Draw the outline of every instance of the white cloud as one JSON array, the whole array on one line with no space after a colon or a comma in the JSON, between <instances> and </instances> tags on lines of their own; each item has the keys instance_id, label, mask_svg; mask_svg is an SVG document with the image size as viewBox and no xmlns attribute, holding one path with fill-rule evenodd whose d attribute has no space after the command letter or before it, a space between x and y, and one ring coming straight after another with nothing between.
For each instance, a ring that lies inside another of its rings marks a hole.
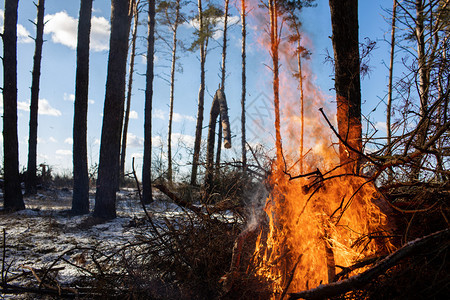
<instances>
[{"instance_id":1,"label":"white cloud","mask_svg":"<svg viewBox=\"0 0 450 300\"><path fill-rule=\"evenodd\" d=\"M59 43L75 50L77 43L78 20L68 15L66 11L62 11L52 15L46 15L44 19L47 23L44 29L44 34L50 34L51 38L54 43ZM91 27L90 48L94 51L99 51L108 50L109 44L109 40L110 24L104 17L92 17L91 22Z\"/></svg>"},{"instance_id":2,"label":"white cloud","mask_svg":"<svg viewBox=\"0 0 450 300\"><path fill-rule=\"evenodd\" d=\"M91 29L91 33L90 46L93 51L101 51L108 50L109 48L110 26L109 21L102 17L97 17L93 16L91 20L92 25Z\"/></svg>"},{"instance_id":3,"label":"white cloud","mask_svg":"<svg viewBox=\"0 0 450 300\"><path fill-rule=\"evenodd\" d=\"M165 120L166 116L165 118L166 113L162 110L160 109L156 109L154 110L153 111L153 118L157 118L163 120Z\"/></svg>"},{"instance_id":4,"label":"white cloud","mask_svg":"<svg viewBox=\"0 0 450 300\"><path fill-rule=\"evenodd\" d=\"M160 136L156 136L152 137L152 147L157 148L162 146L163 144L162 137Z\"/></svg>"},{"instance_id":5,"label":"white cloud","mask_svg":"<svg viewBox=\"0 0 450 300\"><path fill-rule=\"evenodd\" d=\"M63 99L66 101L69 101L74 102L75 100L75 96L74 94L70 94L64 93ZM90 99L88 101L90 104L94 104L95 102L94 100Z\"/></svg>"},{"instance_id":6,"label":"white cloud","mask_svg":"<svg viewBox=\"0 0 450 300\"><path fill-rule=\"evenodd\" d=\"M70 101L74 102L75 100L75 96L74 94L70 94L64 93L63 99L66 101Z\"/></svg>"},{"instance_id":7,"label":"white cloud","mask_svg":"<svg viewBox=\"0 0 450 300\"><path fill-rule=\"evenodd\" d=\"M30 104L29 102L18 102L17 105L18 110L27 111L29 111L30 107L29 108Z\"/></svg>"},{"instance_id":8,"label":"white cloud","mask_svg":"<svg viewBox=\"0 0 450 300\"><path fill-rule=\"evenodd\" d=\"M94 144L95 145L100 145L101 142L100 139L95 139Z\"/></svg>"},{"instance_id":9,"label":"white cloud","mask_svg":"<svg viewBox=\"0 0 450 300\"><path fill-rule=\"evenodd\" d=\"M144 143L144 139L140 137L139 137L132 133L128 133L127 136L127 147L132 147L136 148L143 147Z\"/></svg>"},{"instance_id":10,"label":"white cloud","mask_svg":"<svg viewBox=\"0 0 450 300\"><path fill-rule=\"evenodd\" d=\"M138 113L136 111L132 110L131 112L130 110L129 118L132 119L138 119Z\"/></svg>"},{"instance_id":11,"label":"white cloud","mask_svg":"<svg viewBox=\"0 0 450 300\"><path fill-rule=\"evenodd\" d=\"M212 38L216 40L221 38L223 37L224 17L217 18L216 25L214 28L214 32ZM194 19L193 19L188 22L183 24L187 27L194 28L199 31L199 24L198 20ZM238 16L229 16L227 21L229 26L234 24L238 24L240 21L240 17Z\"/></svg>"},{"instance_id":12,"label":"white cloud","mask_svg":"<svg viewBox=\"0 0 450 300\"><path fill-rule=\"evenodd\" d=\"M56 116L60 116L63 114L59 110L52 107L46 99L39 99L39 114L44 115Z\"/></svg>"},{"instance_id":13,"label":"white cloud","mask_svg":"<svg viewBox=\"0 0 450 300\"><path fill-rule=\"evenodd\" d=\"M49 142L57 143L57 140L53 137L49 137Z\"/></svg>"},{"instance_id":14,"label":"white cloud","mask_svg":"<svg viewBox=\"0 0 450 300\"><path fill-rule=\"evenodd\" d=\"M59 43L74 49L76 48L77 38L77 19L70 16L64 11L62 11L52 15L46 15L44 18L46 24L44 28L44 34L51 34L52 41L55 43Z\"/></svg>"},{"instance_id":15,"label":"white cloud","mask_svg":"<svg viewBox=\"0 0 450 300\"><path fill-rule=\"evenodd\" d=\"M31 35L29 31L22 25L21 24L17 24L17 42L20 43L32 43L33 41L33 39L29 36Z\"/></svg>"},{"instance_id":16,"label":"white cloud","mask_svg":"<svg viewBox=\"0 0 450 300\"><path fill-rule=\"evenodd\" d=\"M143 159L143 153L139 152L140 153L133 153L132 152L131 157L134 157L136 159Z\"/></svg>"},{"instance_id":17,"label":"white cloud","mask_svg":"<svg viewBox=\"0 0 450 300\"><path fill-rule=\"evenodd\" d=\"M375 124L375 128L380 131L387 132L387 127L386 122L383 122L379 121Z\"/></svg>"},{"instance_id":18,"label":"white cloud","mask_svg":"<svg viewBox=\"0 0 450 300\"><path fill-rule=\"evenodd\" d=\"M174 113L173 116L173 121L176 122L182 122L184 120L190 121L194 122L195 120L195 118L191 116L187 115L183 115L178 113Z\"/></svg>"},{"instance_id":19,"label":"white cloud","mask_svg":"<svg viewBox=\"0 0 450 300\"><path fill-rule=\"evenodd\" d=\"M72 151L71 150L59 149L54 152L59 155L62 155L67 156L72 155Z\"/></svg>"},{"instance_id":20,"label":"white cloud","mask_svg":"<svg viewBox=\"0 0 450 300\"><path fill-rule=\"evenodd\" d=\"M187 135L179 133L173 133L172 136L172 141L176 141L183 144L188 147L193 147L195 142L195 137L190 135Z\"/></svg>"},{"instance_id":21,"label":"white cloud","mask_svg":"<svg viewBox=\"0 0 450 300\"><path fill-rule=\"evenodd\" d=\"M73 139L69 137L65 139L64 142L64 143L69 144L73 145L71 144L73 144Z\"/></svg>"},{"instance_id":22,"label":"white cloud","mask_svg":"<svg viewBox=\"0 0 450 300\"><path fill-rule=\"evenodd\" d=\"M45 99L39 99L39 103L38 114L41 115L60 116L63 114L59 110L52 107L49 102ZM28 102L18 102L18 107L17 105L18 110L27 111L31 110L30 109L30 101L26 101Z\"/></svg>"}]
</instances>

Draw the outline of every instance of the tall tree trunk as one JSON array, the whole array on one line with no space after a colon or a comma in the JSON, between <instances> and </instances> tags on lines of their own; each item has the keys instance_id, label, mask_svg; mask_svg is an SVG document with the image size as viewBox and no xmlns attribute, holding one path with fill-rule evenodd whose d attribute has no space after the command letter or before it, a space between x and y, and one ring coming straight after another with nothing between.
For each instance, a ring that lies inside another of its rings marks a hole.
<instances>
[{"instance_id":1,"label":"tall tree trunk","mask_svg":"<svg viewBox=\"0 0 450 300\"><path fill-rule=\"evenodd\" d=\"M154 67L154 46L155 38L154 40L155 30L155 0L149 0L148 19L148 34L147 57L146 83L144 117L144 146L143 171L143 199L144 203L149 203L153 201L152 197L151 164L152 153L151 149L152 145L152 103L153 89Z\"/></svg>"},{"instance_id":2,"label":"tall tree trunk","mask_svg":"<svg viewBox=\"0 0 450 300\"><path fill-rule=\"evenodd\" d=\"M427 58L425 52L425 43L424 8L424 4L423 0L416 0L415 4L416 8L416 18L415 22L416 26L415 31L415 35L417 42L418 75L420 107L420 127L417 132L417 146L421 147L425 144L429 124L427 112L428 105L429 83L429 67L427 63ZM418 156L414 161L414 163L411 174L411 178L417 180L419 177L422 160L422 156Z\"/></svg>"},{"instance_id":3,"label":"tall tree trunk","mask_svg":"<svg viewBox=\"0 0 450 300\"><path fill-rule=\"evenodd\" d=\"M180 16L180 0L176 0L175 17L175 21L172 27L173 34L172 53L171 70L170 93L170 108L169 115L168 138L168 165L167 178L170 184L172 184L173 180L172 154L172 132L173 116L174 98L175 76L176 61L177 57L176 58L177 44L177 32Z\"/></svg>"},{"instance_id":4,"label":"tall tree trunk","mask_svg":"<svg viewBox=\"0 0 450 300\"><path fill-rule=\"evenodd\" d=\"M206 46L204 41L202 41L200 47L200 85L198 97L198 107L196 129L194 147L193 159L191 177L191 185L196 185L197 176L198 170L198 164L200 155L200 151L202 131L203 122L204 106L205 79L205 72L206 50ZM203 15L202 4L202 0L198 0L199 26L200 35L204 33Z\"/></svg>"},{"instance_id":5,"label":"tall tree trunk","mask_svg":"<svg viewBox=\"0 0 450 300\"><path fill-rule=\"evenodd\" d=\"M121 147L120 162L120 171L118 184L117 188L120 188L121 181L124 182L125 170L125 162L127 142L127 136L129 120L131 100L134 69L134 65L136 49L137 29L139 21L139 15L138 6L140 1L133 0L133 4L134 24L132 34L131 49L128 81L126 102L126 106L124 120L122 139Z\"/></svg>"},{"instance_id":6,"label":"tall tree trunk","mask_svg":"<svg viewBox=\"0 0 450 300\"><path fill-rule=\"evenodd\" d=\"M4 162L4 209L8 211L13 211L25 209L20 183L19 174L18 145L17 122L17 20L18 0L5 0L4 23L4 31L2 35L3 43L3 138Z\"/></svg>"},{"instance_id":7,"label":"tall tree trunk","mask_svg":"<svg viewBox=\"0 0 450 300\"><path fill-rule=\"evenodd\" d=\"M116 184L118 177L120 145L121 125L123 120L125 93L125 85L126 67L128 48L128 37L130 28L131 4L131 0L111 0L111 24L110 47L104 109L98 173L97 187L94 212L93 215L100 218L111 219L116 217Z\"/></svg>"},{"instance_id":8,"label":"tall tree trunk","mask_svg":"<svg viewBox=\"0 0 450 300\"><path fill-rule=\"evenodd\" d=\"M389 70L388 96L387 106L386 110L387 110L386 124L387 132L387 148L386 155L391 156L391 141L392 137L391 124L392 98L393 90L393 73L395 49L395 29L397 5L397 0L393 0L392 18L391 35L390 61Z\"/></svg>"},{"instance_id":9,"label":"tall tree trunk","mask_svg":"<svg viewBox=\"0 0 450 300\"><path fill-rule=\"evenodd\" d=\"M42 53L43 41L44 19L44 10L45 0L39 0L37 7L37 20L36 27L35 50L33 61L32 82L31 89L30 112L29 130L28 151L28 163L25 184L25 194L36 194L37 190L37 178L36 174L37 166L37 143L38 121L38 108L39 96L40 74Z\"/></svg>"},{"instance_id":10,"label":"tall tree trunk","mask_svg":"<svg viewBox=\"0 0 450 300\"><path fill-rule=\"evenodd\" d=\"M92 5L93 0L82 0L80 6L80 11L78 27L77 48L77 64L75 90L74 115L73 136L73 171L74 181L72 205L72 212L79 214L84 214L89 213L89 181L87 151L87 123L88 101L89 73L89 58L90 36L91 25Z\"/></svg>"},{"instance_id":11,"label":"tall tree trunk","mask_svg":"<svg viewBox=\"0 0 450 300\"><path fill-rule=\"evenodd\" d=\"M302 53L301 40L300 29L299 31L300 23L296 22L294 17L294 26L296 31L297 39L297 52L298 74L299 81L300 99L300 104L301 112L300 110L301 124L300 147L300 173L303 174L304 168L303 158L304 154L304 98L303 85L302 66L301 59Z\"/></svg>"},{"instance_id":12,"label":"tall tree trunk","mask_svg":"<svg viewBox=\"0 0 450 300\"><path fill-rule=\"evenodd\" d=\"M279 94L279 57L278 48L279 44L278 29L278 13L277 0L269 0L269 4L270 26L270 32L271 54L272 61L273 83L274 102L275 114L275 130L276 134L275 138L277 167L278 166L279 168L282 164L282 146L280 124L280 117Z\"/></svg>"},{"instance_id":13,"label":"tall tree trunk","mask_svg":"<svg viewBox=\"0 0 450 300\"><path fill-rule=\"evenodd\" d=\"M332 25L332 42L334 51L335 73L335 85L337 105L337 118L339 134L346 143L355 149L362 151L361 112L360 71L359 50L358 27L358 0L329 0ZM344 171L347 173L359 173L359 154L354 152L349 149L342 143L339 144L340 161Z\"/></svg>"},{"instance_id":14,"label":"tall tree trunk","mask_svg":"<svg viewBox=\"0 0 450 300\"><path fill-rule=\"evenodd\" d=\"M229 4L229 0L225 0L224 22L223 37L222 54L221 77L221 86L224 92L225 90L226 68L227 35L228 19ZM216 172L218 172L220 168L221 155L222 141L222 116L219 116L218 142L216 156Z\"/></svg>"},{"instance_id":15,"label":"tall tree trunk","mask_svg":"<svg viewBox=\"0 0 450 300\"><path fill-rule=\"evenodd\" d=\"M246 114L245 102L246 98L246 4L245 0L241 0L241 12L242 34L242 48L241 52L242 64L242 82L241 105L241 137L242 159L242 164L243 170L245 173L247 168L246 149Z\"/></svg>"}]
</instances>

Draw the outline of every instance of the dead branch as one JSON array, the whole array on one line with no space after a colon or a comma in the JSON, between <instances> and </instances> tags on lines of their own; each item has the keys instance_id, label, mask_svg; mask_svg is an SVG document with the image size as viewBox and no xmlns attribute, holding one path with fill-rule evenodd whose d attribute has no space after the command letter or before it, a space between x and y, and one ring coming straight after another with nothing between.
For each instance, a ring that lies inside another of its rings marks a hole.
<instances>
[{"instance_id":1,"label":"dead branch","mask_svg":"<svg viewBox=\"0 0 450 300\"><path fill-rule=\"evenodd\" d=\"M444 243L446 248L449 246L450 228L445 229L415 240L408 243L398 250L377 263L374 267L362 273L341 281L319 286L315 288L297 293L291 293L289 299L324 299L340 295L352 290L361 288L377 277L381 275L387 270L397 264L403 259L407 258L414 255L435 244Z\"/></svg>"},{"instance_id":2,"label":"dead branch","mask_svg":"<svg viewBox=\"0 0 450 300\"><path fill-rule=\"evenodd\" d=\"M203 214L200 208L196 207L192 205L188 202L184 200L179 197L165 186L164 184L156 184L154 187L156 188L166 195L175 203L179 206L185 208L189 209L197 214Z\"/></svg>"}]
</instances>

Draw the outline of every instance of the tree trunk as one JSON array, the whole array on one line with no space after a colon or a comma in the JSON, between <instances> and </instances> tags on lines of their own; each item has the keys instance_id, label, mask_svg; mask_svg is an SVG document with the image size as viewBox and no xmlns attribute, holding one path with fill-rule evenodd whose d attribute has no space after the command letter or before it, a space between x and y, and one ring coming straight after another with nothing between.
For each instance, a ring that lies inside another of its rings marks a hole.
<instances>
[{"instance_id":1,"label":"tree trunk","mask_svg":"<svg viewBox=\"0 0 450 300\"><path fill-rule=\"evenodd\" d=\"M245 104L246 96L246 7L245 0L241 0L241 12L242 34L242 48L241 52L242 64L242 82L241 105L241 137L242 159L242 168L245 173L247 168L246 149L246 114Z\"/></svg>"},{"instance_id":2,"label":"tree trunk","mask_svg":"<svg viewBox=\"0 0 450 300\"><path fill-rule=\"evenodd\" d=\"M424 5L423 0L416 0L415 4L416 8L416 17L415 22L416 26L415 31L415 36L417 40L418 79L420 106L420 127L417 132L417 140L416 142L417 146L422 147L426 140L429 123L427 112L428 106L429 82L429 68L425 51L426 44L425 46ZM422 156L418 156L414 161L411 174L411 178L417 180L419 177L422 161Z\"/></svg>"},{"instance_id":3,"label":"tree trunk","mask_svg":"<svg viewBox=\"0 0 450 300\"><path fill-rule=\"evenodd\" d=\"M2 35L3 41L3 126L4 174L4 209L8 211L13 211L25 209L20 183L19 174L18 146L17 123L17 20L18 0L5 0L4 23L4 31Z\"/></svg>"},{"instance_id":4,"label":"tree trunk","mask_svg":"<svg viewBox=\"0 0 450 300\"><path fill-rule=\"evenodd\" d=\"M228 22L229 0L225 0L224 22L223 37L222 54L221 77L221 86L224 92L225 90L226 67L227 33ZM218 141L216 156L216 172L218 172L220 168L221 155L222 141L222 118L220 115L219 118Z\"/></svg>"},{"instance_id":5,"label":"tree trunk","mask_svg":"<svg viewBox=\"0 0 450 300\"><path fill-rule=\"evenodd\" d=\"M220 112L222 123L223 132L224 140L224 148L231 148L231 135L228 114L228 109L226 100L223 88L219 88L216 92L212 104L210 115L209 128L208 133L207 146L206 165L205 186L208 195L212 191L214 166L214 152L215 134L215 130L217 118Z\"/></svg>"},{"instance_id":6,"label":"tree trunk","mask_svg":"<svg viewBox=\"0 0 450 300\"><path fill-rule=\"evenodd\" d=\"M180 0L176 0L176 4L175 13L176 15L174 24L172 26L173 35L172 52L171 70L170 93L170 107L169 116L168 139L168 165L167 178L170 184L172 184L173 180L172 154L172 133L173 115L174 97L175 75L176 62L177 38L177 33L178 25L180 17Z\"/></svg>"},{"instance_id":7,"label":"tree trunk","mask_svg":"<svg viewBox=\"0 0 450 300\"><path fill-rule=\"evenodd\" d=\"M111 219L116 217L116 184L118 177L120 145L121 127L123 119L125 91L125 83L126 67L128 48L128 39L131 17L130 0L111 0L111 24L110 47L104 109L98 173L97 188L95 206L93 215L100 218Z\"/></svg>"},{"instance_id":8,"label":"tree trunk","mask_svg":"<svg viewBox=\"0 0 450 300\"><path fill-rule=\"evenodd\" d=\"M280 167L282 164L282 146L280 126L280 117L279 94L279 58L278 47L279 43L278 30L278 13L277 0L269 0L270 28L271 57L272 59L273 83L274 102L275 114L275 130L276 134L275 138L277 167Z\"/></svg>"},{"instance_id":9,"label":"tree trunk","mask_svg":"<svg viewBox=\"0 0 450 300\"><path fill-rule=\"evenodd\" d=\"M154 67L154 49L155 19L155 0L149 0L148 19L148 36L146 81L144 119L144 146L143 173L143 202L147 204L153 201L152 196L151 163L152 153L151 149L152 145L152 103L153 89Z\"/></svg>"},{"instance_id":10,"label":"tree trunk","mask_svg":"<svg viewBox=\"0 0 450 300\"><path fill-rule=\"evenodd\" d=\"M198 170L198 164L200 155L200 151L202 131L203 121L204 103L205 81L205 70L206 52L206 48L205 43L206 42L202 41L200 47L200 85L198 97L198 107L196 129L194 147L193 159L190 185L196 185L197 176ZM204 33L203 15L202 4L202 0L198 0L199 24L199 28L200 34Z\"/></svg>"},{"instance_id":11,"label":"tree trunk","mask_svg":"<svg viewBox=\"0 0 450 300\"><path fill-rule=\"evenodd\" d=\"M36 174L37 166L37 142L38 120L38 111L40 76L43 41L44 19L44 10L45 0L39 0L37 7L37 20L36 27L35 50L33 61L32 82L31 89L30 112L29 130L28 151L28 162L25 183L25 194L36 194L37 190L37 178Z\"/></svg>"},{"instance_id":12,"label":"tree trunk","mask_svg":"<svg viewBox=\"0 0 450 300\"><path fill-rule=\"evenodd\" d=\"M391 155L391 141L392 137L391 126L391 118L392 104L393 82L393 69L394 65L395 35L396 12L397 10L397 0L393 0L392 20L391 33L391 41L390 56L389 75L388 92L387 113L386 121L387 137L387 148L386 155L389 156Z\"/></svg>"},{"instance_id":13,"label":"tree trunk","mask_svg":"<svg viewBox=\"0 0 450 300\"><path fill-rule=\"evenodd\" d=\"M84 214L89 213L89 181L87 151L87 123L88 101L89 73L89 56L92 4L93 0L82 0L80 6L80 11L78 28L77 53L77 65L74 110L73 141L73 171L74 181L72 205L72 212L79 214Z\"/></svg>"},{"instance_id":14,"label":"tree trunk","mask_svg":"<svg viewBox=\"0 0 450 300\"><path fill-rule=\"evenodd\" d=\"M140 1L133 0L133 5L134 23L132 35L129 73L127 91L126 106L125 113L123 130L121 147L120 164L120 171L118 185L117 189L119 190L121 182L125 181L124 180L125 172L125 162L127 142L127 135L129 120L131 100L133 79L134 69L134 63L135 59L136 47L137 29L139 20L139 15L138 6Z\"/></svg>"},{"instance_id":15,"label":"tree trunk","mask_svg":"<svg viewBox=\"0 0 450 300\"><path fill-rule=\"evenodd\" d=\"M300 29L299 31L300 24L296 21L294 16L293 19L297 37L297 52L298 74L299 81L300 99L300 104L301 112L300 110L301 124L300 147L300 173L303 174L304 170L304 165L303 161L304 151L304 100L303 85L302 66L301 59L302 53L301 40Z\"/></svg>"},{"instance_id":16,"label":"tree trunk","mask_svg":"<svg viewBox=\"0 0 450 300\"><path fill-rule=\"evenodd\" d=\"M357 0L329 0L331 14L332 28L332 42L334 51L335 73L335 85L337 105L337 118L339 134L346 143L358 151L362 151L361 130L361 103L360 80L359 44L358 33L358 4ZM354 152L349 149L342 143L339 144L340 161L344 171L347 173L358 173L360 159L359 154Z\"/></svg>"}]
</instances>

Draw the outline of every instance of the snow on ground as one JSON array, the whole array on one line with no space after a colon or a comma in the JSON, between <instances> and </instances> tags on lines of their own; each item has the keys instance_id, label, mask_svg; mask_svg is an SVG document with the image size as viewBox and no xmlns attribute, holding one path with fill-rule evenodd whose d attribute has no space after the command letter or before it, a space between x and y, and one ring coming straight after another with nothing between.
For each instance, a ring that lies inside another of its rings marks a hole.
<instances>
[{"instance_id":1,"label":"snow on ground","mask_svg":"<svg viewBox=\"0 0 450 300\"><path fill-rule=\"evenodd\" d=\"M143 230L135 226L137 220L142 220L145 216L137 194L132 190L123 190L117 194L117 219L97 224L90 221L89 215L79 216L72 216L69 212L71 207L72 191L67 189L41 192L35 196L25 198L26 210L21 211L10 214L0 213L0 224L1 254L4 248L6 256L4 264L5 268L9 266L9 277L27 270L27 266L36 269L48 267L61 255L67 260L76 262L80 257L80 251L66 252L75 247L95 247L99 249L113 249L117 246L123 245L134 240L135 234ZM178 206L165 200L161 194L155 193L155 201L146 206L152 217L160 221L163 217L172 218L184 213ZM58 274L59 283L69 282L80 274L78 269L60 261L52 267L65 266ZM91 194L91 211L94 206L94 196ZM19 281L14 281L9 284L25 284ZM3 229L7 238L3 241ZM0 294L0 298L7 296Z\"/></svg>"}]
</instances>

